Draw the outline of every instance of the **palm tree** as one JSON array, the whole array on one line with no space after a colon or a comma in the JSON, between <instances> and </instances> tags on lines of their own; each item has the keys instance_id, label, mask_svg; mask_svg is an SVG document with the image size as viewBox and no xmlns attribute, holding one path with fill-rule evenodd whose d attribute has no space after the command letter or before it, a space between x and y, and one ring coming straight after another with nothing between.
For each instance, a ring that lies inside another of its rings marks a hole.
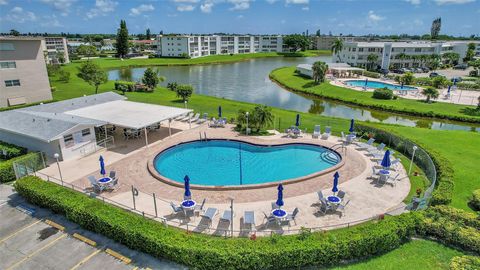
<instances>
[{"instance_id":1,"label":"palm tree","mask_svg":"<svg viewBox=\"0 0 480 270\"><path fill-rule=\"evenodd\" d=\"M403 67L403 62L406 58L408 56L404 53L401 53L397 55L396 58L397 59L401 60L400 61L400 67Z\"/></svg>"},{"instance_id":2,"label":"palm tree","mask_svg":"<svg viewBox=\"0 0 480 270\"><path fill-rule=\"evenodd\" d=\"M378 55L372 53L367 56L367 63L368 61L369 70L372 70L373 69L373 65L377 62L378 58Z\"/></svg>"},{"instance_id":3,"label":"palm tree","mask_svg":"<svg viewBox=\"0 0 480 270\"><path fill-rule=\"evenodd\" d=\"M273 115L270 107L264 105L260 105L255 107L253 112L252 115L252 119L253 125L257 128L257 132L261 130L262 128L267 126L271 124L273 124Z\"/></svg>"},{"instance_id":4,"label":"palm tree","mask_svg":"<svg viewBox=\"0 0 480 270\"><path fill-rule=\"evenodd\" d=\"M341 39L337 38L332 45L331 48L332 53L336 54L340 63L340 56L339 54L340 52L343 48L343 41Z\"/></svg>"},{"instance_id":5,"label":"palm tree","mask_svg":"<svg viewBox=\"0 0 480 270\"><path fill-rule=\"evenodd\" d=\"M437 54L433 54L429 56L428 64L430 69L433 71L434 71L439 68L441 63L441 59L440 55Z\"/></svg>"},{"instance_id":6,"label":"palm tree","mask_svg":"<svg viewBox=\"0 0 480 270\"><path fill-rule=\"evenodd\" d=\"M434 99L438 98L439 94L438 90L436 88L432 87L427 87L422 90L422 94L426 96L426 101L427 103L431 103L431 99L433 98Z\"/></svg>"},{"instance_id":7,"label":"palm tree","mask_svg":"<svg viewBox=\"0 0 480 270\"><path fill-rule=\"evenodd\" d=\"M319 61L317 61L312 65L313 77L314 80L317 84L325 81L325 76L327 72L328 68L328 66L325 62Z\"/></svg>"}]
</instances>

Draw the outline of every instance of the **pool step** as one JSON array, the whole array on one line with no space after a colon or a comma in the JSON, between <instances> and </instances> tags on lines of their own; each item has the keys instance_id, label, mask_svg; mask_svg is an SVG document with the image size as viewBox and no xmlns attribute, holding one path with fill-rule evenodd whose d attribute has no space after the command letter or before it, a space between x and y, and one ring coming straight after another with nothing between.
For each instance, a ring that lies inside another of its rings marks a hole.
<instances>
[{"instance_id":1,"label":"pool step","mask_svg":"<svg viewBox=\"0 0 480 270\"><path fill-rule=\"evenodd\" d=\"M322 160L328 163L333 164L337 164L339 162L339 158L336 154L329 152L323 152L321 155Z\"/></svg>"}]
</instances>

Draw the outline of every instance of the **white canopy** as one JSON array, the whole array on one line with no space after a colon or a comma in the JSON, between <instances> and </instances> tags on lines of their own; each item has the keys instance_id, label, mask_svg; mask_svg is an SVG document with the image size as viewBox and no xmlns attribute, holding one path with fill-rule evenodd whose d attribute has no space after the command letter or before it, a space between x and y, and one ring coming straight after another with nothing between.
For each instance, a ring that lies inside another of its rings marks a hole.
<instances>
[{"instance_id":1,"label":"white canopy","mask_svg":"<svg viewBox=\"0 0 480 270\"><path fill-rule=\"evenodd\" d=\"M184 109L180 108L157 105L121 100L117 100L65 112L66 114L103 121L113 125L130 128L140 129L154 124L160 122L180 116L192 111L191 109Z\"/></svg>"}]
</instances>

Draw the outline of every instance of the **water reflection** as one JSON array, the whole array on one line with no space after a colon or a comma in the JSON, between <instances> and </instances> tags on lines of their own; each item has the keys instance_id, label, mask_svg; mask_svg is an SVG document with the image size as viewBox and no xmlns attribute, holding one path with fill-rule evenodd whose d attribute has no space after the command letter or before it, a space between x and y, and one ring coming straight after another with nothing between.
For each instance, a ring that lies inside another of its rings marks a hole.
<instances>
[{"instance_id":1,"label":"water reflection","mask_svg":"<svg viewBox=\"0 0 480 270\"><path fill-rule=\"evenodd\" d=\"M170 82L186 83L194 85L196 93L223 98L255 103L292 110L314 113L343 118L354 118L359 120L395 124L414 127L419 126L435 129L473 130L480 131L480 126L442 121L433 121L356 107L301 95L287 91L269 80L268 75L275 68L286 66L292 66L302 63L312 63L319 60L329 62L331 57L296 58L280 57L278 58L269 58L257 59L229 64L190 66L180 66L158 67L158 74L167 78L161 85L165 85ZM109 80L122 80L139 81L143 75L145 68L125 68L109 71Z\"/></svg>"}]
</instances>

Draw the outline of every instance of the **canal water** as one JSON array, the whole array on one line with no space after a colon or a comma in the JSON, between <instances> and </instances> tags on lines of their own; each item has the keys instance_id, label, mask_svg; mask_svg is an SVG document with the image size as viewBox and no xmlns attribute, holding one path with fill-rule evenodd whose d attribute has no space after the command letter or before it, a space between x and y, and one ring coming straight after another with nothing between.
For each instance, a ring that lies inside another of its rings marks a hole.
<instances>
[{"instance_id":1,"label":"canal water","mask_svg":"<svg viewBox=\"0 0 480 270\"><path fill-rule=\"evenodd\" d=\"M166 77L166 81L161 84L165 86L168 82L175 82L193 85L196 93L206 95L235 100L255 103L292 110L315 113L326 116L330 116L367 121L387 123L426 128L448 130L480 131L480 125L412 117L408 116L358 107L296 94L286 90L269 80L268 75L273 69L285 66L292 66L303 63L311 63L318 61L331 62L331 56L322 57L279 57L254 59L235 63L186 66L166 66L158 67L160 75ZM140 81L146 67L111 69L108 74L110 80Z\"/></svg>"}]
</instances>

